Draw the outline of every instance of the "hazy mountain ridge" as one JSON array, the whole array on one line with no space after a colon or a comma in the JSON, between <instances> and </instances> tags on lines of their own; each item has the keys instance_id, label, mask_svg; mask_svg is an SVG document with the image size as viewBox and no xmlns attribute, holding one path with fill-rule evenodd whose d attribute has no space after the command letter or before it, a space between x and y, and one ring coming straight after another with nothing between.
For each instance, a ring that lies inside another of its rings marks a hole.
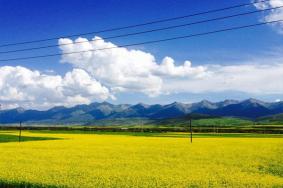
<instances>
[{"instance_id":1,"label":"hazy mountain ridge","mask_svg":"<svg viewBox=\"0 0 283 188\"><path fill-rule=\"evenodd\" d=\"M99 103L97 102L86 105L78 105L70 108L62 107L55 107L45 111L31 110L27 110L20 108L0 111L0 123L16 123L20 121L27 122L55 121L68 123L69 122L90 122L94 120L125 118L136 118L159 119L178 118L191 113L195 113L216 116L224 116L246 118L252 119L269 116L276 114L283 113L283 102L279 102L269 103L254 99L243 100L245 101L228 100L217 102L212 102L205 100L196 103L188 104L177 102L165 105L156 104L150 105L141 103L134 105L122 104L116 105L106 102Z\"/></svg>"}]
</instances>

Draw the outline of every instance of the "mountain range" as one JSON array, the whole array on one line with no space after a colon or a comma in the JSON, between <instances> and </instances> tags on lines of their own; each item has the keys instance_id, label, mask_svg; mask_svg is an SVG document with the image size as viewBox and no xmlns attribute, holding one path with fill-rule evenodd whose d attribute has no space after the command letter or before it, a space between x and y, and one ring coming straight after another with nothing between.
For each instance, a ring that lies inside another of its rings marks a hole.
<instances>
[{"instance_id":1,"label":"mountain range","mask_svg":"<svg viewBox=\"0 0 283 188\"><path fill-rule=\"evenodd\" d=\"M61 106L52 108L46 111L32 110L28 110L21 108L0 111L0 123L3 124L18 123L19 121L26 122L49 123L76 123L83 124L93 122L97 120L104 120L121 119L125 118L129 119L134 118L159 119L165 119L182 117L187 115L193 113L225 117L237 117L249 119L255 119L273 115L283 113L283 102L265 102L255 99L248 99L243 101L231 100L227 100L219 102L212 102L205 100L199 102L188 104L176 102L170 104L164 105L157 104L151 105L140 103L135 105L123 104L116 105L106 102L99 103L95 102L88 105L79 105L69 108Z\"/></svg>"}]
</instances>

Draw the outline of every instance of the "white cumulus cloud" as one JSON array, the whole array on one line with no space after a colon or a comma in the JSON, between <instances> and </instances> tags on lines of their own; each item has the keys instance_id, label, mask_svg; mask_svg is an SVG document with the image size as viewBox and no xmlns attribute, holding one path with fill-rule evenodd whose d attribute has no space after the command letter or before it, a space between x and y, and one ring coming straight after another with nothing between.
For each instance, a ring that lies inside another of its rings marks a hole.
<instances>
[{"instance_id":1,"label":"white cumulus cloud","mask_svg":"<svg viewBox=\"0 0 283 188\"><path fill-rule=\"evenodd\" d=\"M235 91L253 94L265 95L270 94L281 94L283 91L283 61L280 63L270 63L269 65L261 64L253 64L231 65L222 66L220 65L208 66L207 68L210 72L209 76L198 79L190 79L168 80L166 81L167 85L164 86L164 90L171 92L177 91L182 92L200 93L211 92L216 92Z\"/></svg>"},{"instance_id":2,"label":"white cumulus cloud","mask_svg":"<svg viewBox=\"0 0 283 188\"><path fill-rule=\"evenodd\" d=\"M67 54L62 57L62 62L69 63L76 67L86 71L102 83L111 88L111 90L128 91L142 92L151 96L155 96L161 93L163 83L163 77L202 77L206 75L206 70L203 66L196 67L192 67L191 63L187 61L182 65L176 66L173 59L169 57L164 58L161 64L158 64L152 54L139 50L130 50L126 48L118 48L114 43L106 42L101 38L95 37L90 41L84 38L79 38L74 41L67 39L60 39L59 42L60 47L63 53ZM105 50L90 51L83 53L68 54L69 53L77 51L93 50L98 49L104 49L107 48L112 48ZM62 45L67 43L72 45Z\"/></svg>"},{"instance_id":3,"label":"white cumulus cloud","mask_svg":"<svg viewBox=\"0 0 283 188\"><path fill-rule=\"evenodd\" d=\"M175 62L173 58L166 56L161 62L157 62L155 57L146 51L123 48L116 48L117 46L98 37L95 37L93 42L81 37L74 41L67 39L60 39L59 42L63 55L61 61L73 65L73 70L68 72L64 75L59 75L52 71L38 71L19 66L4 66L0 67L0 103L5 108L9 108L18 107L44 109L58 105L71 106L78 104L86 104L96 101L106 100L110 98L114 99L117 93L126 92L140 92L152 97L164 94L181 93L179 92L191 93L230 92L243 92L249 94L269 95L270 94L283 94L283 59L281 55L275 58L259 58L233 65L209 65L193 66L190 61L186 61L181 64ZM92 51L70 54L72 52L100 49L111 48L113 49ZM67 43L71 43L71 45L62 45ZM77 44L73 42L84 42Z\"/></svg>"},{"instance_id":4,"label":"white cumulus cloud","mask_svg":"<svg viewBox=\"0 0 283 188\"><path fill-rule=\"evenodd\" d=\"M264 16L263 20L268 22L276 20L283 20L283 8L277 8L279 9L274 9L270 11ZM268 1L260 3L255 4L255 7L260 10L269 8L273 8L283 6L283 0L270 0L272 1ZM280 34L283 34L283 22L278 22L273 24L272 24Z\"/></svg>"},{"instance_id":5,"label":"white cumulus cloud","mask_svg":"<svg viewBox=\"0 0 283 188\"><path fill-rule=\"evenodd\" d=\"M155 58L152 54L139 50L130 50L126 48L117 48L115 44L104 41L102 38L96 37L91 41L81 37L74 41L67 39L60 39L59 42L63 53L62 62L71 64L77 68L83 69L104 85L108 87L112 92L125 92L129 91L142 92L151 96L156 96L162 93L166 94L182 92L197 93L212 92L235 91L256 94L277 94L283 92L283 63L282 58L275 59L267 63L263 60L259 59L251 62L234 65L211 65L193 66L189 60L180 65L176 65L175 61L170 57L165 57L160 63L156 62ZM67 54L76 51L83 51L85 50L94 50L83 53ZM71 43L71 45L61 45L66 43ZM75 44L82 41L83 43ZM98 49L106 49L104 50L96 50Z\"/></svg>"},{"instance_id":6,"label":"white cumulus cloud","mask_svg":"<svg viewBox=\"0 0 283 188\"><path fill-rule=\"evenodd\" d=\"M170 57L165 57L160 65L156 68L155 72L158 74L158 72L161 76L168 77L186 77L184 78L192 77L199 78L207 76L209 73L207 70L207 68L203 66L192 67L192 63L189 61L185 61L183 65L179 66L176 66L173 59Z\"/></svg>"},{"instance_id":7,"label":"white cumulus cloud","mask_svg":"<svg viewBox=\"0 0 283 188\"><path fill-rule=\"evenodd\" d=\"M50 75L44 74L38 71L35 71L19 66L14 67L10 66L0 67L0 102L4 108L20 107L33 108L47 108L58 105L71 106L77 104L87 104L95 100L104 100L111 96L108 89L103 86L82 69L75 69L63 76L57 75Z\"/></svg>"}]
</instances>

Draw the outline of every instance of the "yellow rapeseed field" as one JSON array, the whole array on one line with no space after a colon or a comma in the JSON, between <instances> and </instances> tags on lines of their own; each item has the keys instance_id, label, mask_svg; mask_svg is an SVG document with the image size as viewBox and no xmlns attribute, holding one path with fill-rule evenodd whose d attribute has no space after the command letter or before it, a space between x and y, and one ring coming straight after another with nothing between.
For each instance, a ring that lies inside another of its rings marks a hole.
<instances>
[{"instance_id":1,"label":"yellow rapeseed field","mask_svg":"<svg viewBox=\"0 0 283 188\"><path fill-rule=\"evenodd\" d=\"M188 138L174 137L167 136L161 137L132 136L128 135L76 134L59 134L29 132L23 131L24 136L40 137L61 138L56 140L48 140L19 142L0 142L0 181L12 185L28 184L36 186L80 187L84 188L91 187L269 187L283 187L283 138L215 137L197 137L191 145ZM0 132L0 134L16 134L16 132Z\"/></svg>"}]
</instances>

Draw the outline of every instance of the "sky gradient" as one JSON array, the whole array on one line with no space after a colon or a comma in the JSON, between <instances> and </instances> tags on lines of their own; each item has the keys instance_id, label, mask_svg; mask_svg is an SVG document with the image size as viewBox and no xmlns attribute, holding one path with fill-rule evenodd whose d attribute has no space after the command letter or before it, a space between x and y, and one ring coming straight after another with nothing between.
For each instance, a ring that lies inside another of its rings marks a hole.
<instances>
[{"instance_id":1,"label":"sky gradient","mask_svg":"<svg viewBox=\"0 0 283 188\"><path fill-rule=\"evenodd\" d=\"M131 47L124 49L97 54L70 56L61 56L20 61L0 62L0 95L0 103L7 108L22 106L29 108L47 108L59 105L71 106L76 104L107 100L113 103L170 103L175 101L186 102L193 102L205 99L216 101L227 99L244 99L252 97L268 101L273 101L283 99L283 45L282 25L267 25L256 28L247 29L161 43ZM32 0L21 1L17 0L0 0L0 30L1 44L5 44L61 36L129 25L205 11L250 2L246 0L237 1L211 0L213 1L167 0L146 1L112 0L107 1L47 0L38 1ZM82 45L71 45L65 48L59 47L41 50L8 54L0 54L1 59L39 55L85 49L90 49L112 45L120 45L205 32L212 30L257 23L261 21L269 21L274 18L283 19L282 8L276 11L254 14L231 19L142 35L107 40L93 44L87 41ZM20 46L1 47L0 51L4 51L44 45L62 44L67 41L72 42L76 40L90 40L97 36L103 38L114 35L186 23L266 8L274 7L283 5L283 0L274 0L275 3L267 3L260 6L249 6L227 11L132 29L92 35L80 36L85 39L70 38Z\"/></svg>"}]
</instances>

